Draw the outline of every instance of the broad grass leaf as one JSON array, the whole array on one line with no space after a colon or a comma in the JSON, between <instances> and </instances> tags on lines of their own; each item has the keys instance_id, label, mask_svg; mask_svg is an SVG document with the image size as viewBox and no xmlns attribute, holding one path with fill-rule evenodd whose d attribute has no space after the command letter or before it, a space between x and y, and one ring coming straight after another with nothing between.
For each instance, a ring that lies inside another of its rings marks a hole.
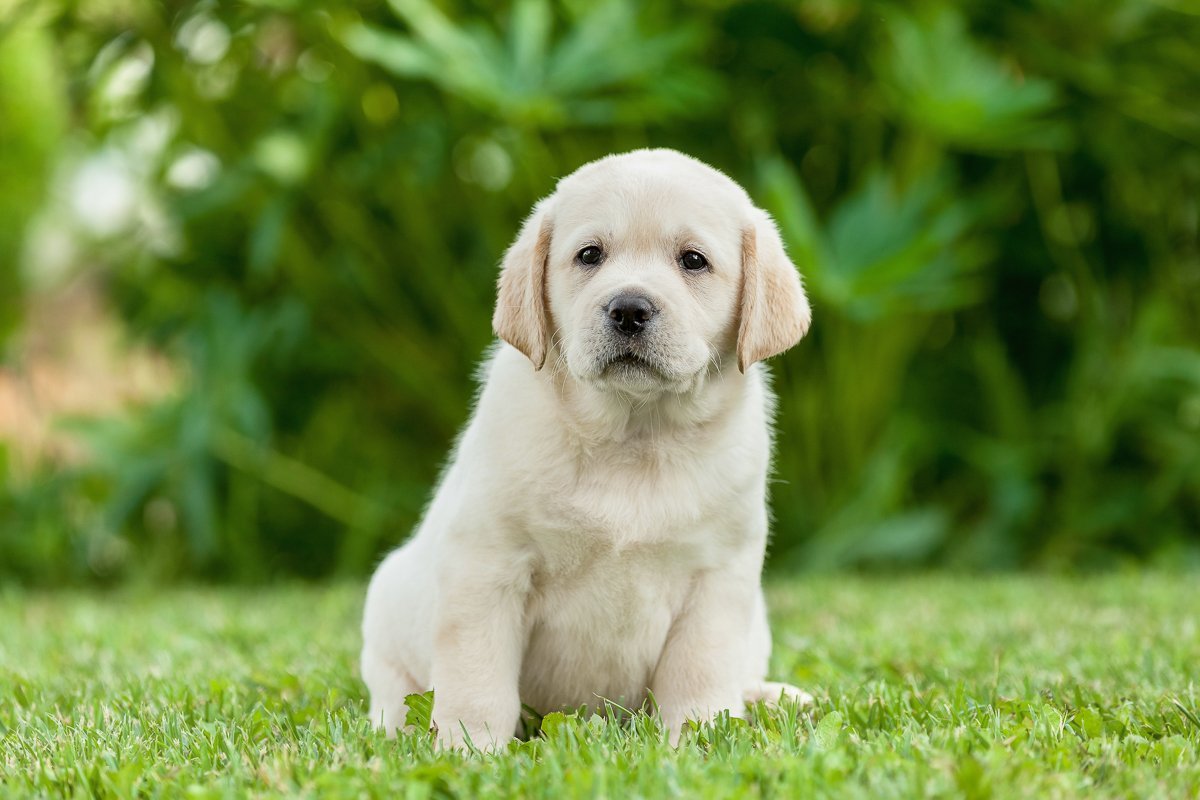
<instances>
[{"instance_id":1,"label":"broad grass leaf","mask_svg":"<svg viewBox=\"0 0 1200 800\"><path fill-rule=\"evenodd\" d=\"M404 725L409 726L418 731L428 731L432 725L432 710L434 693L432 690L424 693L406 695L405 700L407 708Z\"/></svg>"},{"instance_id":2,"label":"broad grass leaf","mask_svg":"<svg viewBox=\"0 0 1200 800\"><path fill-rule=\"evenodd\" d=\"M813 731L812 740L815 747L819 750L830 750L837 744L842 735L843 717L841 713L835 710L830 712L824 716Z\"/></svg>"},{"instance_id":3,"label":"broad grass leaf","mask_svg":"<svg viewBox=\"0 0 1200 800\"><path fill-rule=\"evenodd\" d=\"M543 737L549 740L554 740L569 724L566 715L558 711L548 713L542 717L540 730Z\"/></svg>"}]
</instances>

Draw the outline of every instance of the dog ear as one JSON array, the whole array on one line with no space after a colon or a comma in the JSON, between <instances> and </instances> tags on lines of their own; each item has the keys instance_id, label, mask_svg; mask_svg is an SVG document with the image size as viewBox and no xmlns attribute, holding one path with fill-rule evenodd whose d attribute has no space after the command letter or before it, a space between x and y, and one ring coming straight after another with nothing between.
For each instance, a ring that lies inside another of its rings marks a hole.
<instances>
[{"instance_id":1,"label":"dog ear","mask_svg":"<svg viewBox=\"0 0 1200 800\"><path fill-rule=\"evenodd\" d=\"M532 361L535 369L541 369L545 361L549 338L549 319L547 310L545 277L550 245L551 224L545 201L541 201L534 209L523 225L519 234L505 255L498 283L497 299L493 319L493 329L497 336L520 351Z\"/></svg>"},{"instance_id":2,"label":"dog ear","mask_svg":"<svg viewBox=\"0 0 1200 800\"><path fill-rule=\"evenodd\" d=\"M743 373L754 363L781 353L793 346L807 333L811 320L811 309L798 272L786 253L779 233L772 219L763 211L755 209L753 220L743 231L742 243L743 251L740 323L737 344L738 366Z\"/></svg>"}]
</instances>

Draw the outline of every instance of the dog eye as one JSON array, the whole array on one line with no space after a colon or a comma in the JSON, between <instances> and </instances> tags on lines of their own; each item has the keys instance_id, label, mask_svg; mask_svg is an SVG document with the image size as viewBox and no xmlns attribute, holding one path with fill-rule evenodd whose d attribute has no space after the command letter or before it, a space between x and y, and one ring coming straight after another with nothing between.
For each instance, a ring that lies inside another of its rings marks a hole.
<instances>
[{"instance_id":1,"label":"dog eye","mask_svg":"<svg viewBox=\"0 0 1200 800\"><path fill-rule=\"evenodd\" d=\"M706 258L698 252L689 250L683 253L680 259L680 263L687 271L698 272L708 268L709 264Z\"/></svg>"},{"instance_id":2,"label":"dog eye","mask_svg":"<svg viewBox=\"0 0 1200 800\"><path fill-rule=\"evenodd\" d=\"M579 263L586 266L597 266L603 259L603 252L598 246L588 246L579 251L576 258Z\"/></svg>"}]
</instances>

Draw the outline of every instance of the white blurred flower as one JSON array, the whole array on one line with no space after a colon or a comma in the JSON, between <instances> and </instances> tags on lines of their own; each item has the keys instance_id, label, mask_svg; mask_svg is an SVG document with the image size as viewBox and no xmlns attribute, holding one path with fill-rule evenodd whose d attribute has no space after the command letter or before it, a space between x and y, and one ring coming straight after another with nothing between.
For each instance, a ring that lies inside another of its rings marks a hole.
<instances>
[{"instance_id":1,"label":"white blurred flower","mask_svg":"<svg viewBox=\"0 0 1200 800\"><path fill-rule=\"evenodd\" d=\"M200 148L190 148L177 157L171 164L166 173L166 182L173 188L192 191L204 188L212 183L220 169L220 161L213 153Z\"/></svg>"},{"instance_id":2,"label":"white blurred flower","mask_svg":"<svg viewBox=\"0 0 1200 800\"><path fill-rule=\"evenodd\" d=\"M113 68L103 86L102 97L106 100L115 104L139 94L145 86L154 65L154 51L147 42L141 42L130 50Z\"/></svg>"},{"instance_id":3,"label":"white blurred flower","mask_svg":"<svg viewBox=\"0 0 1200 800\"><path fill-rule=\"evenodd\" d=\"M138 187L130 168L119 155L110 151L101 151L84 161L69 183L69 204L72 214L83 230L99 238L111 237L127 229L134 220L138 201Z\"/></svg>"},{"instance_id":4,"label":"white blurred flower","mask_svg":"<svg viewBox=\"0 0 1200 800\"><path fill-rule=\"evenodd\" d=\"M199 14L190 18L181 25L176 35L176 43L192 62L205 65L213 64L221 60L228 51L231 40L230 31L223 23L204 14Z\"/></svg>"}]
</instances>

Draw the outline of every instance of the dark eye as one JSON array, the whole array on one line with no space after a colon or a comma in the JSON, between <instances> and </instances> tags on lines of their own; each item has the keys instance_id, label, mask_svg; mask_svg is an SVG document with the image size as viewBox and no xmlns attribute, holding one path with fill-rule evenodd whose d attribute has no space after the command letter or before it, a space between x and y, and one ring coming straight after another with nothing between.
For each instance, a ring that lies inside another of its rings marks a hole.
<instances>
[{"instance_id":1,"label":"dark eye","mask_svg":"<svg viewBox=\"0 0 1200 800\"><path fill-rule=\"evenodd\" d=\"M695 251L690 250L683 253L679 260L681 264L687 271L697 272L707 269L709 265L707 259L701 254Z\"/></svg>"},{"instance_id":2,"label":"dark eye","mask_svg":"<svg viewBox=\"0 0 1200 800\"><path fill-rule=\"evenodd\" d=\"M579 251L576 258L579 263L586 266L597 266L603 259L603 251L597 246L592 245L586 247Z\"/></svg>"}]
</instances>

